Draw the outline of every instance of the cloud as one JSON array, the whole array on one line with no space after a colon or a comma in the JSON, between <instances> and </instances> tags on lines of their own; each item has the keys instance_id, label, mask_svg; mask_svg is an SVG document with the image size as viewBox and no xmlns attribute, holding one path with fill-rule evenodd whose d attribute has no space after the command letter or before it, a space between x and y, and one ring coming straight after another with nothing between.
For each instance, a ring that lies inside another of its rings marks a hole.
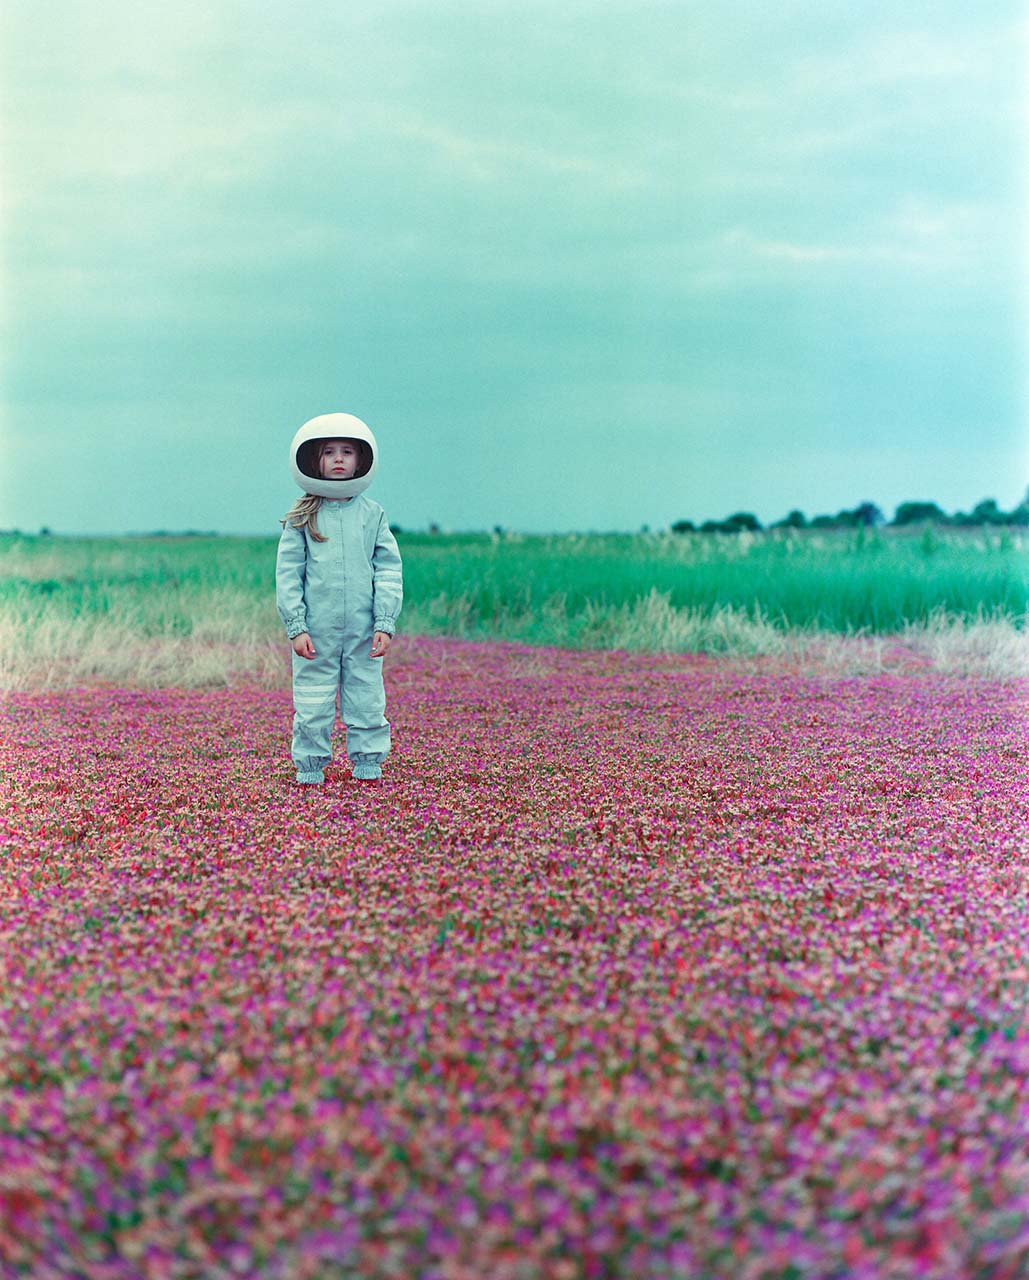
<instances>
[{"instance_id":1,"label":"cloud","mask_svg":"<svg viewBox=\"0 0 1029 1280\"><path fill-rule=\"evenodd\" d=\"M27 430L42 417L102 436L146 419L163 439L189 441L212 420L253 421L258 432L343 394L423 440L445 438L474 465L496 424L535 423L572 472L583 433L611 419L681 459L683 423L715 440L737 440L759 472L775 439L790 429L806 448L832 421L858 432L866 420L926 441L967 421L974 403L1001 426L1014 417L1011 246L1021 225L1011 4L988 0L973 15L956 0L911 8L738 0L731 15L696 0L529 2L530 14L504 0L383 0L375 6L312 0L300 21L284 1L188 0L171 8L16 0L5 58L5 193L18 199L6 216L5 294L17 320L7 354L6 407ZM918 423L904 426L912 389L933 387L911 411Z\"/></svg>"},{"instance_id":2,"label":"cloud","mask_svg":"<svg viewBox=\"0 0 1029 1280\"><path fill-rule=\"evenodd\" d=\"M843 48L806 53L795 61L789 80L793 92L803 95L814 94L836 96L871 90L883 91L900 87L930 87L937 92L942 86L985 85L993 82L999 65L1009 62L1013 44L1017 47L1024 34L1024 23L1012 19L1010 11L991 21L988 16L976 13L972 21L957 24L953 33L940 32L925 25L890 30L876 29L874 22L859 28Z\"/></svg>"},{"instance_id":3,"label":"cloud","mask_svg":"<svg viewBox=\"0 0 1029 1280\"><path fill-rule=\"evenodd\" d=\"M904 196L889 207L866 218L865 235L848 238L805 238L774 235L739 224L725 230L711 242L711 261L731 259L743 276L751 268L765 264L791 270L893 268L936 280L958 290L972 287L982 290L988 280L1003 279L1009 272L1014 229L998 219L996 207L986 202L937 200L914 196Z\"/></svg>"},{"instance_id":4,"label":"cloud","mask_svg":"<svg viewBox=\"0 0 1029 1280\"><path fill-rule=\"evenodd\" d=\"M734 226L718 237L717 248L729 252L735 260L760 260L796 266L879 265L931 268L952 264L951 256L912 242L842 244L801 242L769 238L754 234L744 228Z\"/></svg>"},{"instance_id":5,"label":"cloud","mask_svg":"<svg viewBox=\"0 0 1029 1280\"><path fill-rule=\"evenodd\" d=\"M534 177L567 176L588 180L591 184L615 189L641 185L646 179L645 171L613 162L608 157L561 145L523 142L497 136L477 136L422 114L392 110L372 110L364 113L363 123L387 139L404 139L420 144L444 160L453 177L483 183L502 181L506 185Z\"/></svg>"}]
</instances>

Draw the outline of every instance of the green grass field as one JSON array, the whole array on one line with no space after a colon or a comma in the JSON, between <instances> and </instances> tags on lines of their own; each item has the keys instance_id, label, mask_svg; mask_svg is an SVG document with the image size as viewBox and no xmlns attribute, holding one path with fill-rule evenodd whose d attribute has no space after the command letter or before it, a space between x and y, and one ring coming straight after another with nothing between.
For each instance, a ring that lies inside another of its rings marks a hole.
<instances>
[{"instance_id":1,"label":"green grass field","mask_svg":"<svg viewBox=\"0 0 1029 1280\"><path fill-rule=\"evenodd\" d=\"M534 536L400 534L405 566L404 632L516 640L532 644L735 653L779 652L788 637L893 636L907 632L988 626L1009 645L1025 638L1029 602L1029 536L1018 530L945 531L928 528L921 531L783 532L721 536L659 534ZM274 602L275 539L226 537L76 538L0 534L0 573L5 683L11 687L49 663L52 680L71 668L118 677L124 665L118 653L189 647L205 673L182 677L185 682L217 680L231 653L252 670L254 654L282 643Z\"/></svg>"}]
</instances>

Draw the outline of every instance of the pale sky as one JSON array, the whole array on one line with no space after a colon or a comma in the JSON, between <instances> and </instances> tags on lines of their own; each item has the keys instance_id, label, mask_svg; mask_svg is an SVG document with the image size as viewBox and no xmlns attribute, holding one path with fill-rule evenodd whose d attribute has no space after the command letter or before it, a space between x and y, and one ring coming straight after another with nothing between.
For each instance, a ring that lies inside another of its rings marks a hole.
<instances>
[{"instance_id":1,"label":"pale sky","mask_svg":"<svg viewBox=\"0 0 1029 1280\"><path fill-rule=\"evenodd\" d=\"M1014 507L1029 485L1025 366L1025 6L1012 0L653 2L642 0L313 0L306 2L7 0L2 21L2 277L6 332L0 393L0 527L75 533L189 528L272 533L295 495L287 465L289 439L307 417L338 410L360 415L379 436L382 470L369 492L402 528L635 529L752 510L766 523L799 506L810 516L872 499L890 515L900 500L926 498L954 511L989 496Z\"/></svg>"}]
</instances>

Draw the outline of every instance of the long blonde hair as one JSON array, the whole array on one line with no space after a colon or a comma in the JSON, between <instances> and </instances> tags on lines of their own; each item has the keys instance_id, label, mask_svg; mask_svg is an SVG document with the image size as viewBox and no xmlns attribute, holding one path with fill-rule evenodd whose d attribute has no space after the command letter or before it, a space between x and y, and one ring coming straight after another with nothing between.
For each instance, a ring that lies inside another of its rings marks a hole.
<instances>
[{"instance_id":1,"label":"long blonde hair","mask_svg":"<svg viewBox=\"0 0 1029 1280\"><path fill-rule=\"evenodd\" d=\"M312 539L319 542L329 540L317 528L316 518L323 499L317 495L305 494L295 502L293 506L287 514L280 522L284 526L288 523L293 527L299 529L307 528Z\"/></svg>"}]
</instances>

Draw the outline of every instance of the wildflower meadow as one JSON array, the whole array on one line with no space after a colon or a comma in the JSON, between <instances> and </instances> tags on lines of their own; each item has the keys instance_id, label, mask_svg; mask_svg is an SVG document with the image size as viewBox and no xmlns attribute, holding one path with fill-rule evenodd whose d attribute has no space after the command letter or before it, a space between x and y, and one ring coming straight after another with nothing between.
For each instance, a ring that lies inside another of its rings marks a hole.
<instances>
[{"instance_id":1,"label":"wildflower meadow","mask_svg":"<svg viewBox=\"0 0 1029 1280\"><path fill-rule=\"evenodd\" d=\"M241 1276L343 1280L1016 1280L1029 1274L1029 975L1027 681L946 674L916 660L864 676L806 671L784 660L583 652L496 642L400 637L385 669L395 747L381 784L356 784L341 750L323 788L296 789L288 756L289 688L88 687L11 691L3 704L0 920L0 1275L45 1280L218 1280Z\"/></svg>"}]
</instances>

